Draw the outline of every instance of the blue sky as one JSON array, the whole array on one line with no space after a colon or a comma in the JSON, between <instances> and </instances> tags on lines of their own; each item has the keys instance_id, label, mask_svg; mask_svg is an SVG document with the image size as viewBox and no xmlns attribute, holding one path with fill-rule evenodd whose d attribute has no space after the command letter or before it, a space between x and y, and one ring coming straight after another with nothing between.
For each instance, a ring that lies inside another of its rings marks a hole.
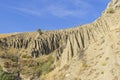
<instances>
[{"instance_id":1,"label":"blue sky","mask_svg":"<svg viewBox=\"0 0 120 80\"><path fill-rule=\"evenodd\" d=\"M0 0L0 33L20 32L33 31L37 30L39 28L43 30L51 30L62 29L66 28L75 27L75 26L89 23L93 21L100 16L102 11L106 8L107 5L110 0Z\"/></svg>"}]
</instances>

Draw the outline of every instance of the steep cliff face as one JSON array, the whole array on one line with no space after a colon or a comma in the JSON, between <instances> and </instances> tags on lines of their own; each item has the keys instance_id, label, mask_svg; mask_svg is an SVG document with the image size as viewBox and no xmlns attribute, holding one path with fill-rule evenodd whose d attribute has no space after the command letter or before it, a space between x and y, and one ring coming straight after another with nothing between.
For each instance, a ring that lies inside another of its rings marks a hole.
<instances>
[{"instance_id":1,"label":"steep cliff face","mask_svg":"<svg viewBox=\"0 0 120 80\"><path fill-rule=\"evenodd\" d=\"M109 4L106 10L103 12L101 17L100 17L92 23L90 24L79 26L75 28L53 31L42 31L42 35L38 33L40 32L22 33L13 34L3 37L0 38L0 44L2 47L11 48L18 50L18 54L26 54L31 56L35 58L40 56L40 57L44 55L54 55L55 61L54 60L54 65L56 68L53 72L52 74L48 75L49 76L45 79L49 78L51 80L77 80L76 77L81 80L108 80L118 80L120 79L119 74L120 69L118 68L120 65L118 61L120 58L114 59L118 54L119 56L119 47L120 23L120 0L112 0ZM54 74L55 70L56 72L62 75L62 71L65 71L64 76L63 75L61 79L60 77L62 76ZM103 73L103 69L107 69L105 68L109 67L109 70L113 72L112 73L107 71L108 69L104 72ZM97 74L104 74L105 72L105 77ZM68 69L66 69L66 65L69 65ZM107 61L107 59L109 63L106 67ZM110 63L113 58L113 62L112 64ZM114 65L115 63L115 66L111 67L108 66ZM108 75L112 75L111 79ZM103 62L99 62L99 60L101 61ZM66 70L62 69L65 68ZM113 52L116 51L118 52ZM58 68L59 65L59 70Z\"/></svg>"},{"instance_id":2,"label":"steep cliff face","mask_svg":"<svg viewBox=\"0 0 120 80\"><path fill-rule=\"evenodd\" d=\"M28 50L32 52L36 52L38 56L39 55L48 54L56 49L60 46L61 46L61 42L63 41L66 41L67 36L68 35L63 32L64 33L58 33L57 35L55 31L55 33L51 32L46 32L41 35L40 36L38 32L34 32L32 33L20 33L16 35L12 35L8 37L4 38L0 40L1 42L1 44L5 44L7 48L8 47L12 47L18 49L24 49ZM62 41L61 40L62 38Z\"/></svg>"}]
</instances>

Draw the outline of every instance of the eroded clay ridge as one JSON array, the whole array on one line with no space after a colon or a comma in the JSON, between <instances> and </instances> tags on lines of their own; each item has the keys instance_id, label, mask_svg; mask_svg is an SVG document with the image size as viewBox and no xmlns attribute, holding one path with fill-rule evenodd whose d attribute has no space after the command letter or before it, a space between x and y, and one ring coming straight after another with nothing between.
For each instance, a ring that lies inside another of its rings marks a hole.
<instances>
[{"instance_id":1,"label":"eroded clay ridge","mask_svg":"<svg viewBox=\"0 0 120 80\"><path fill-rule=\"evenodd\" d=\"M40 54L48 54L53 51L57 49L57 48L64 47L65 47L68 40L68 38L71 42L71 44L74 44L74 41L72 43L72 40L74 40L77 42L79 48L81 49L86 47L91 43L95 41L99 38L106 34L110 30L108 25L107 25L106 21L102 19L103 20L98 20L98 21L90 25L87 25L75 28L76 29L71 29L60 31L43 32L40 36L38 32L26 33L22 33L14 35L8 36L10 37L3 38L0 40L3 45L8 47L12 47L17 49L21 49L21 48L25 49L29 49L34 50ZM75 37L70 37L68 36L73 36Z\"/></svg>"}]
</instances>

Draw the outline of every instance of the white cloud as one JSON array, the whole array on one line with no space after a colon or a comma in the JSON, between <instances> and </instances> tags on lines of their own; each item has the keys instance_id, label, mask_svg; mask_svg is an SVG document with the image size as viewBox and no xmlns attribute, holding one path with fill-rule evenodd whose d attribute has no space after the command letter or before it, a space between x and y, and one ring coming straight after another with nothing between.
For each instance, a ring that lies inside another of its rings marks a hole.
<instances>
[{"instance_id":1,"label":"white cloud","mask_svg":"<svg viewBox=\"0 0 120 80\"><path fill-rule=\"evenodd\" d=\"M12 7L10 8L18 12L31 15L37 16L41 16L42 12L40 10L27 8L19 7Z\"/></svg>"},{"instance_id":2,"label":"white cloud","mask_svg":"<svg viewBox=\"0 0 120 80\"><path fill-rule=\"evenodd\" d=\"M70 0L72 3L78 7L83 8L89 8L87 7L91 8L93 6L90 4L85 0L76 0L72 1L74 0Z\"/></svg>"},{"instance_id":3,"label":"white cloud","mask_svg":"<svg viewBox=\"0 0 120 80\"><path fill-rule=\"evenodd\" d=\"M78 0L73 0L75 1L71 0L67 1L72 4L67 5L69 6L67 6L64 2L63 4L59 4L48 6L48 10L47 8L48 12L49 13L53 15L58 17L62 17L62 18L67 16L68 18L68 16L71 17L79 17L77 18L84 17L88 12L89 14L89 10L90 12L92 8L92 5L84 1ZM74 9L70 8L70 5L71 5L75 8Z\"/></svg>"},{"instance_id":4,"label":"white cloud","mask_svg":"<svg viewBox=\"0 0 120 80\"><path fill-rule=\"evenodd\" d=\"M47 10L49 11L47 12L55 16L62 17L73 15L73 11L63 8L65 7L55 6L54 5L49 7L48 8Z\"/></svg>"},{"instance_id":5,"label":"white cloud","mask_svg":"<svg viewBox=\"0 0 120 80\"><path fill-rule=\"evenodd\" d=\"M76 9L76 10L64 8L65 7L55 6L51 6L48 8L48 12L53 15L59 17L69 17L67 16L74 17L79 17L86 14L86 11L83 12L83 11Z\"/></svg>"},{"instance_id":6,"label":"white cloud","mask_svg":"<svg viewBox=\"0 0 120 80\"><path fill-rule=\"evenodd\" d=\"M56 5L57 0L55 3L51 3L51 5L47 5L41 8L42 7L38 6L35 6L39 4L40 5L40 3L28 4L29 5L15 6L7 6L14 11L19 12L17 13L22 13L22 14L24 13L26 15L43 16L43 15L46 16L43 14L48 14L46 15L50 14L54 16L61 17L59 18L68 17L79 17L77 18L83 17L89 13L92 9L92 5L87 2L88 1L82 0L67 0L68 3L68 5L66 5L67 3L59 4L58 2ZM73 6L74 8L73 10L70 6Z\"/></svg>"}]
</instances>

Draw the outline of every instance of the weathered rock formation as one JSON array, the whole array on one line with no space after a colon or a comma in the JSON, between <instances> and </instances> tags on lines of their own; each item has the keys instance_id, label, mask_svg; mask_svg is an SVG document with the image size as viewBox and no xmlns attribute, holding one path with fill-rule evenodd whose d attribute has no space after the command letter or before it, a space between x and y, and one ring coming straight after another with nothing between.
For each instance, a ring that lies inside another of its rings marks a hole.
<instances>
[{"instance_id":1,"label":"weathered rock formation","mask_svg":"<svg viewBox=\"0 0 120 80\"><path fill-rule=\"evenodd\" d=\"M117 54L120 54L119 51L119 46L115 45L116 44L120 45L119 44L119 42L120 30L119 32L120 26L120 0L112 0L109 4L107 8L103 13L101 17L100 17L95 21L93 23L81 26L77 26L79 27L69 29L52 31L42 31L42 34L39 34L39 32L23 33L19 33L10 35L6 37L2 37L0 40L0 45L1 45L8 48L14 48L20 50L19 53L21 54L25 54L23 53L30 55L35 58L44 55L48 55L52 53L54 54L56 64L59 60L61 64L61 68L62 68L66 65L69 65L70 67L71 68L66 71L66 76L69 73L71 73L72 77L65 77L64 79L60 79L56 77L57 80L77 80L76 77L76 76L81 80L118 80L120 79L119 74L120 76L120 69L116 67L120 67L120 63L118 61L120 58L120 57L117 57L117 61L114 60L115 56L112 51L117 50ZM109 70L112 70L113 73L111 73L107 71L105 72L105 77L97 75L100 74L104 74L104 72L101 72L102 68L102 65L100 68L99 65L102 64L102 63L99 62L99 60L103 60L103 62L103 66L106 65L108 63L102 59L102 58L106 58L107 61L109 57L111 59L108 61L112 61L113 58L113 64L109 63L109 65L103 68L105 69L111 65L117 65L113 67L115 68L110 67ZM75 70L75 71L72 69L78 69L77 65L81 66L80 67L80 71ZM90 73L94 76L91 76L87 73ZM77 57L76 61L74 61L74 57L75 58ZM101 51L97 49L101 48L102 47ZM90 77L86 77L87 74ZM112 76L110 79L109 76L112 75ZM106 57L101 57L103 56L108 56ZM105 62L107 63L104 64L104 61ZM60 73L62 72L57 71ZM93 50L96 49L95 51ZM21 51L23 50L24 52ZM99 59L97 58L100 57ZM72 65L74 64L75 66ZM79 75L78 73L79 71ZM93 75L92 73L93 71Z\"/></svg>"}]
</instances>

